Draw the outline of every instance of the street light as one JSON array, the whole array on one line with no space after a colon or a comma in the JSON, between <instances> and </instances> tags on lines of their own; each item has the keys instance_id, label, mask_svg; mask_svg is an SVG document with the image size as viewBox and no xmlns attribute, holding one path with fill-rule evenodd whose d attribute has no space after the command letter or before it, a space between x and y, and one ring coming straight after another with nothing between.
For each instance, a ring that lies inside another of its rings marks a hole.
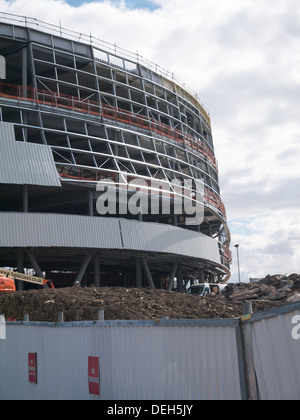
<instances>
[{"instance_id":1,"label":"street light","mask_svg":"<svg viewBox=\"0 0 300 420\"><path fill-rule=\"evenodd\" d=\"M240 270L240 265L239 256L239 252L238 247L239 249L239 244L235 244L234 246L237 250L237 257L238 265L238 269L239 283L241 283Z\"/></svg>"}]
</instances>

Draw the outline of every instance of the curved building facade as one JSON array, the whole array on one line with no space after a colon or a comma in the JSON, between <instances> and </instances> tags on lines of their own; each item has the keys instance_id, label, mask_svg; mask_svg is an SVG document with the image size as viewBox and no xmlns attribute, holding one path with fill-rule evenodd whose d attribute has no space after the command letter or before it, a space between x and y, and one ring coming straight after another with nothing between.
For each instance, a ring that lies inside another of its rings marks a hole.
<instances>
[{"instance_id":1,"label":"curved building facade","mask_svg":"<svg viewBox=\"0 0 300 420\"><path fill-rule=\"evenodd\" d=\"M76 281L82 284L164 287L182 290L185 282L192 279L206 280L215 282L226 281L230 276L230 234L227 226L225 208L220 196L218 167L214 151L210 116L196 96L174 76L138 56L99 40L28 18L0 14L0 50L2 69L0 84L0 149L1 153L0 176L0 266L13 267L17 269L32 268L40 275L44 273L59 286L71 285Z\"/></svg>"}]
</instances>

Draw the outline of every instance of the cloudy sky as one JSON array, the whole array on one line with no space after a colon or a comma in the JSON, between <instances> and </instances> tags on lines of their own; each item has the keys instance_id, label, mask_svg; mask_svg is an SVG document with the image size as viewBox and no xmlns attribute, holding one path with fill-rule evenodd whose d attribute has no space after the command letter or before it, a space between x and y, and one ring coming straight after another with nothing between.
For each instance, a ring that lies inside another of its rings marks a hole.
<instances>
[{"instance_id":1,"label":"cloudy sky","mask_svg":"<svg viewBox=\"0 0 300 420\"><path fill-rule=\"evenodd\" d=\"M227 208L227 215L232 234L232 245L239 243L242 282L251 277L262 277L268 274L283 274L300 273L300 54L300 0L127 0L96 1L66 0L0 0L0 11L30 16L80 32L92 35L135 52L173 72L196 92L211 114L215 147L219 165L222 198ZM237 281L236 249L232 246L233 255L232 280Z\"/></svg>"}]
</instances>

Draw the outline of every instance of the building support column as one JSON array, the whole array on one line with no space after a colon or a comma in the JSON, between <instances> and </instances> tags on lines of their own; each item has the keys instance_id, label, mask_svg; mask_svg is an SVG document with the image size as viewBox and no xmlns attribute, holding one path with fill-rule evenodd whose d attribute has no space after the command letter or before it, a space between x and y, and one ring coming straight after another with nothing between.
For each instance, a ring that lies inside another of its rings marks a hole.
<instances>
[{"instance_id":1,"label":"building support column","mask_svg":"<svg viewBox=\"0 0 300 420\"><path fill-rule=\"evenodd\" d=\"M183 290L183 274L182 265L180 265L178 266L177 275L177 290L178 292L182 292Z\"/></svg>"},{"instance_id":2,"label":"building support column","mask_svg":"<svg viewBox=\"0 0 300 420\"><path fill-rule=\"evenodd\" d=\"M151 273L147 262L145 258L142 258L142 262L143 266L146 276L149 286L153 289L155 289L155 287Z\"/></svg>"},{"instance_id":3,"label":"building support column","mask_svg":"<svg viewBox=\"0 0 300 420\"><path fill-rule=\"evenodd\" d=\"M33 269L38 277L43 278L44 276L42 270L41 270L39 265L35 257L31 251L28 251L27 254Z\"/></svg>"},{"instance_id":4,"label":"building support column","mask_svg":"<svg viewBox=\"0 0 300 420\"><path fill-rule=\"evenodd\" d=\"M27 86L28 82L27 77L27 47L24 47L22 50L22 95L25 99L27 96Z\"/></svg>"},{"instance_id":5,"label":"building support column","mask_svg":"<svg viewBox=\"0 0 300 420\"><path fill-rule=\"evenodd\" d=\"M24 270L24 262L23 253L19 252L18 251L17 258L17 271L22 274L23 274ZM18 281L16 282L17 288L17 290L22 291L24 290L24 282L20 281Z\"/></svg>"},{"instance_id":6,"label":"building support column","mask_svg":"<svg viewBox=\"0 0 300 420\"><path fill-rule=\"evenodd\" d=\"M94 283L95 287L100 287L101 282L100 275L100 256L98 255L96 255L94 259Z\"/></svg>"},{"instance_id":7,"label":"building support column","mask_svg":"<svg viewBox=\"0 0 300 420\"><path fill-rule=\"evenodd\" d=\"M178 265L176 262L175 264L173 264L172 270L170 276L167 290L170 291L172 291L174 283L174 279L177 271Z\"/></svg>"},{"instance_id":8,"label":"building support column","mask_svg":"<svg viewBox=\"0 0 300 420\"><path fill-rule=\"evenodd\" d=\"M205 283L205 278L203 269L199 269L199 283Z\"/></svg>"},{"instance_id":9,"label":"building support column","mask_svg":"<svg viewBox=\"0 0 300 420\"><path fill-rule=\"evenodd\" d=\"M28 213L29 209L29 200L28 185L24 185L23 188L23 211L24 213Z\"/></svg>"},{"instance_id":10,"label":"building support column","mask_svg":"<svg viewBox=\"0 0 300 420\"><path fill-rule=\"evenodd\" d=\"M27 98L28 96L27 88L28 84L27 71L28 62L27 55L27 47L22 48L22 90L21 94L23 98ZM23 113L23 124L27 126L27 121L28 119L26 110L24 110ZM24 139L27 143L27 127L23 129L24 137Z\"/></svg>"},{"instance_id":11,"label":"building support column","mask_svg":"<svg viewBox=\"0 0 300 420\"><path fill-rule=\"evenodd\" d=\"M89 188L88 195L88 213L90 217L93 217L94 215L94 194L92 190L90 189Z\"/></svg>"},{"instance_id":12,"label":"building support column","mask_svg":"<svg viewBox=\"0 0 300 420\"><path fill-rule=\"evenodd\" d=\"M80 285L87 268L90 262L92 257L93 257L93 254L88 254L85 258L79 271L76 278L74 283L73 285L74 287L77 283L78 284Z\"/></svg>"},{"instance_id":13,"label":"building support column","mask_svg":"<svg viewBox=\"0 0 300 420\"><path fill-rule=\"evenodd\" d=\"M138 288L142 288L142 262L140 258L137 258L136 261L136 287Z\"/></svg>"}]
</instances>

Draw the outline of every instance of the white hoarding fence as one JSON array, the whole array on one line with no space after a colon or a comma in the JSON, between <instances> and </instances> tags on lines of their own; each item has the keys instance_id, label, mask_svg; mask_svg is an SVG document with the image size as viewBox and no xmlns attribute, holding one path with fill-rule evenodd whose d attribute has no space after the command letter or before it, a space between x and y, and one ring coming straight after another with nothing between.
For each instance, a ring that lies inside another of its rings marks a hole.
<instances>
[{"instance_id":1,"label":"white hoarding fence","mask_svg":"<svg viewBox=\"0 0 300 420\"><path fill-rule=\"evenodd\" d=\"M66 323L10 322L5 324L4 317L0 317L0 399L34 400L39 399L62 400L130 400L179 401L269 399L300 399L300 366L298 362L300 351L300 302L238 319L194 320L103 321Z\"/></svg>"}]
</instances>

